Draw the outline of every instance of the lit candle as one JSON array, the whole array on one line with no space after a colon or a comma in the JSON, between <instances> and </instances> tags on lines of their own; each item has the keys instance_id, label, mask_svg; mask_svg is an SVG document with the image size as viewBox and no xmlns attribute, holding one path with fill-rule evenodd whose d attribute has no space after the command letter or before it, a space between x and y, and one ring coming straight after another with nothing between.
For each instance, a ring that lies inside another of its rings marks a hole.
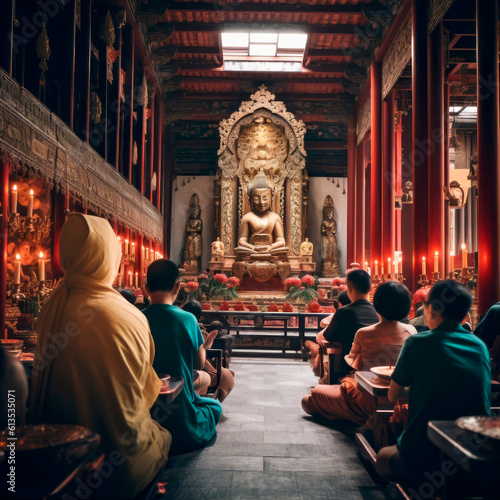
<instances>
[{"instance_id":1,"label":"lit candle","mask_svg":"<svg viewBox=\"0 0 500 500\"><path fill-rule=\"evenodd\" d=\"M142 246L142 259L145 260L146 258L146 251L145 246Z\"/></svg>"},{"instance_id":2,"label":"lit candle","mask_svg":"<svg viewBox=\"0 0 500 500\"><path fill-rule=\"evenodd\" d=\"M384 267L382 264L381 269L381 274L383 277L384 273Z\"/></svg>"},{"instance_id":3,"label":"lit candle","mask_svg":"<svg viewBox=\"0 0 500 500\"><path fill-rule=\"evenodd\" d=\"M19 253L17 253L16 256L15 266L14 273L14 284L16 284L16 285L21 283L21 258Z\"/></svg>"},{"instance_id":4,"label":"lit candle","mask_svg":"<svg viewBox=\"0 0 500 500\"><path fill-rule=\"evenodd\" d=\"M368 263L366 260L365 265L365 266L364 270L367 271L368 269Z\"/></svg>"},{"instance_id":5,"label":"lit candle","mask_svg":"<svg viewBox=\"0 0 500 500\"><path fill-rule=\"evenodd\" d=\"M396 257L393 262L394 272L394 276L396 276L398 272L398 262Z\"/></svg>"},{"instance_id":6,"label":"lit candle","mask_svg":"<svg viewBox=\"0 0 500 500\"><path fill-rule=\"evenodd\" d=\"M438 273L439 271L439 254L437 250L434 255L434 273Z\"/></svg>"},{"instance_id":7,"label":"lit candle","mask_svg":"<svg viewBox=\"0 0 500 500\"><path fill-rule=\"evenodd\" d=\"M33 215L34 194L33 190L30 190L29 200L28 202L27 217L32 217Z\"/></svg>"},{"instance_id":8,"label":"lit candle","mask_svg":"<svg viewBox=\"0 0 500 500\"><path fill-rule=\"evenodd\" d=\"M466 268L467 266L467 254L466 245L464 244L462 244L462 268Z\"/></svg>"},{"instance_id":9,"label":"lit candle","mask_svg":"<svg viewBox=\"0 0 500 500\"><path fill-rule=\"evenodd\" d=\"M121 274L119 274L118 277L118 286L121 287L122 287L123 283L123 278Z\"/></svg>"},{"instance_id":10,"label":"lit candle","mask_svg":"<svg viewBox=\"0 0 500 500\"><path fill-rule=\"evenodd\" d=\"M378 275L378 262L379 261L375 260L375 275Z\"/></svg>"},{"instance_id":11,"label":"lit candle","mask_svg":"<svg viewBox=\"0 0 500 500\"><path fill-rule=\"evenodd\" d=\"M422 275L426 275L426 261L425 257L422 257Z\"/></svg>"},{"instance_id":12,"label":"lit candle","mask_svg":"<svg viewBox=\"0 0 500 500\"><path fill-rule=\"evenodd\" d=\"M120 245L120 250L123 254L123 242L121 241L121 237L119 236L117 236L118 241Z\"/></svg>"},{"instance_id":13,"label":"lit candle","mask_svg":"<svg viewBox=\"0 0 500 500\"><path fill-rule=\"evenodd\" d=\"M12 191L11 195L11 199L10 212L13 214L17 213L17 206L18 194L17 185L14 185Z\"/></svg>"},{"instance_id":14,"label":"lit candle","mask_svg":"<svg viewBox=\"0 0 500 500\"><path fill-rule=\"evenodd\" d=\"M128 255L129 251L129 240L127 239L125 239L125 249L124 251L125 255Z\"/></svg>"},{"instance_id":15,"label":"lit candle","mask_svg":"<svg viewBox=\"0 0 500 500\"><path fill-rule=\"evenodd\" d=\"M135 257L135 242L132 242L131 247L131 256L134 257Z\"/></svg>"},{"instance_id":16,"label":"lit candle","mask_svg":"<svg viewBox=\"0 0 500 500\"><path fill-rule=\"evenodd\" d=\"M136 272L135 275L135 288L139 288L138 282L139 282L138 272Z\"/></svg>"},{"instance_id":17,"label":"lit candle","mask_svg":"<svg viewBox=\"0 0 500 500\"><path fill-rule=\"evenodd\" d=\"M43 252L40 252L39 255L38 265L39 279L40 282L44 282L45 280L45 262L43 256Z\"/></svg>"},{"instance_id":18,"label":"lit candle","mask_svg":"<svg viewBox=\"0 0 500 500\"><path fill-rule=\"evenodd\" d=\"M388 275L390 275L391 271L391 259L389 256L388 261Z\"/></svg>"},{"instance_id":19,"label":"lit candle","mask_svg":"<svg viewBox=\"0 0 500 500\"><path fill-rule=\"evenodd\" d=\"M131 286L133 285L133 275L131 271L129 271L128 275L129 279L128 281L128 285Z\"/></svg>"},{"instance_id":20,"label":"lit candle","mask_svg":"<svg viewBox=\"0 0 500 500\"><path fill-rule=\"evenodd\" d=\"M154 253L153 249L151 247L150 252L150 261L153 261Z\"/></svg>"}]
</instances>

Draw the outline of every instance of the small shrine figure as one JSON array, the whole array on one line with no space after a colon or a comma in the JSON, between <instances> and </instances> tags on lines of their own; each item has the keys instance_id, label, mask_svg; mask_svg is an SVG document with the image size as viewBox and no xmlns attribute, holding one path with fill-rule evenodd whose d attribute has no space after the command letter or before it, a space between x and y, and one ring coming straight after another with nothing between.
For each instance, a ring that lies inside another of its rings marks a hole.
<instances>
[{"instance_id":1,"label":"small shrine figure","mask_svg":"<svg viewBox=\"0 0 500 500\"><path fill-rule=\"evenodd\" d=\"M306 238L302 243L300 249L300 257L299 261L302 262L310 262L312 261L313 249L313 244Z\"/></svg>"},{"instance_id":2,"label":"small shrine figure","mask_svg":"<svg viewBox=\"0 0 500 500\"><path fill-rule=\"evenodd\" d=\"M403 194L402 195L401 200L403 204L412 204L413 202L413 189L412 182L408 180L404 184L402 190L403 190Z\"/></svg>"},{"instance_id":3,"label":"small shrine figure","mask_svg":"<svg viewBox=\"0 0 500 500\"><path fill-rule=\"evenodd\" d=\"M193 194L190 199L189 210L189 218L186 225L187 235L184 250L184 269L188 272L201 272L202 231L201 208L199 204L199 198L197 194Z\"/></svg>"},{"instance_id":4,"label":"small shrine figure","mask_svg":"<svg viewBox=\"0 0 500 500\"><path fill-rule=\"evenodd\" d=\"M340 272L338 262L338 252L336 236L336 223L334 219L335 210L333 200L328 194L325 199L323 206L323 219L321 225L321 248L322 270L323 276L339 276Z\"/></svg>"},{"instance_id":5,"label":"small shrine figure","mask_svg":"<svg viewBox=\"0 0 500 500\"><path fill-rule=\"evenodd\" d=\"M212 243L211 247L212 253L211 262L223 262L224 260L224 251L225 251L223 242L222 241L221 242L219 237L218 236L217 240Z\"/></svg>"}]
</instances>

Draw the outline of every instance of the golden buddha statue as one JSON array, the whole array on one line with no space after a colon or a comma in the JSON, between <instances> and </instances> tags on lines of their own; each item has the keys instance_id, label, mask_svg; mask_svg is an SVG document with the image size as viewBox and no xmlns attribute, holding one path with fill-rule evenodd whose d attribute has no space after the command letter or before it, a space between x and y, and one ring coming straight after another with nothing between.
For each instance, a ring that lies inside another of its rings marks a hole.
<instances>
[{"instance_id":1,"label":"golden buddha statue","mask_svg":"<svg viewBox=\"0 0 500 500\"><path fill-rule=\"evenodd\" d=\"M288 249L285 244L283 224L280 216L270 210L272 199L272 187L262 169L248 186L248 195L251 206L251 211L244 215L241 221L239 232L238 247L235 248L235 254L239 257L249 257L253 260L268 260L275 256L283 256L288 253Z\"/></svg>"}]
</instances>

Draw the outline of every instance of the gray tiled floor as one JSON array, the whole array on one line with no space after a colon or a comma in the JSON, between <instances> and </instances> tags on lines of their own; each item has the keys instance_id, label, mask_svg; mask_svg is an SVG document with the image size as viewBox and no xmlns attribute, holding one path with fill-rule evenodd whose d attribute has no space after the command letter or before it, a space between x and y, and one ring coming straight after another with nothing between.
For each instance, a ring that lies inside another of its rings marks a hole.
<instances>
[{"instance_id":1,"label":"gray tiled floor","mask_svg":"<svg viewBox=\"0 0 500 500\"><path fill-rule=\"evenodd\" d=\"M231 367L236 373L235 389L223 404L224 416L218 427L218 437L214 445L201 451L170 459L164 478L168 484L164 500L243 500L258 499L273 500L370 499L377 500L387 498L382 488L376 486L357 456L355 445L349 437L331 426L325 426L307 417L300 407L300 400L317 381L310 371L309 364L298 360L240 359L231 362Z\"/></svg>"}]
</instances>

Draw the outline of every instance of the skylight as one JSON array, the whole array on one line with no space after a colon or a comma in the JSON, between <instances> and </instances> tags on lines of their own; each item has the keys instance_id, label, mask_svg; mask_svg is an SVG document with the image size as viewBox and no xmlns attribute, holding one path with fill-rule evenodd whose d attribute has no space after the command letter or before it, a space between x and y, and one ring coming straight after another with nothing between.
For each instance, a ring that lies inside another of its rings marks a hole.
<instances>
[{"instance_id":1,"label":"skylight","mask_svg":"<svg viewBox=\"0 0 500 500\"><path fill-rule=\"evenodd\" d=\"M302 71L302 61L307 40L307 34L298 33L250 32L227 32L221 34L224 62L224 69L228 71L277 71L298 72Z\"/></svg>"},{"instance_id":2,"label":"skylight","mask_svg":"<svg viewBox=\"0 0 500 500\"><path fill-rule=\"evenodd\" d=\"M477 106L451 106L449 109L451 116L455 117L455 122L472 122L477 121Z\"/></svg>"}]
</instances>

